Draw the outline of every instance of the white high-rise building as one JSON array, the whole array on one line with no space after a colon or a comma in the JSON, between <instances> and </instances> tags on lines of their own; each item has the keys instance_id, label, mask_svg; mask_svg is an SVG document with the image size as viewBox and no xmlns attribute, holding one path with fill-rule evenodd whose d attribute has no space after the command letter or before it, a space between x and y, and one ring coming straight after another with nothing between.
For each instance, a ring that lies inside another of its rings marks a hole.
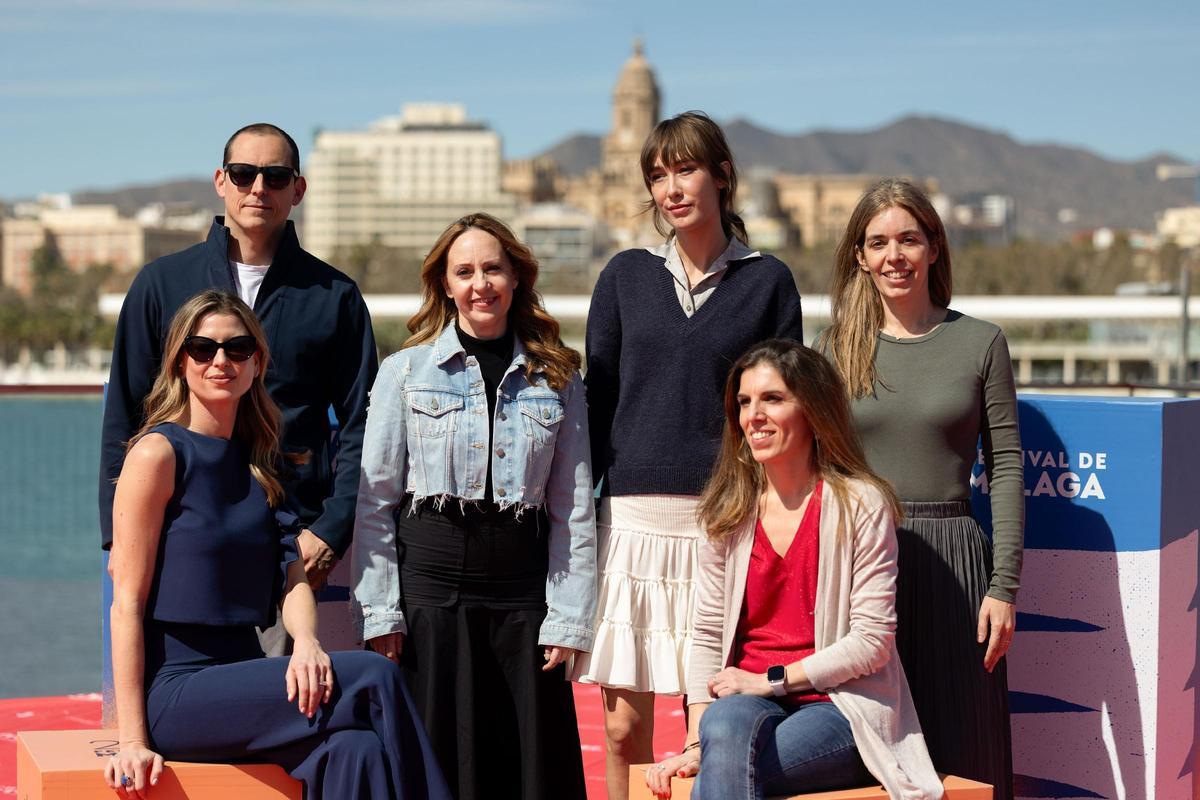
<instances>
[{"instance_id":1,"label":"white high-rise building","mask_svg":"<svg viewBox=\"0 0 1200 800\"><path fill-rule=\"evenodd\" d=\"M484 211L508 221L515 215L516 199L501 190L502 160L501 137L482 123L468 120L463 106L444 104L405 104L400 116L380 119L364 131L321 131L304 170L309 187L302 206L304 246L319 257L330 260L338 249L375 242L392 247L426 252L447 224L472 211Z\"/></svg>"}]
</instances>

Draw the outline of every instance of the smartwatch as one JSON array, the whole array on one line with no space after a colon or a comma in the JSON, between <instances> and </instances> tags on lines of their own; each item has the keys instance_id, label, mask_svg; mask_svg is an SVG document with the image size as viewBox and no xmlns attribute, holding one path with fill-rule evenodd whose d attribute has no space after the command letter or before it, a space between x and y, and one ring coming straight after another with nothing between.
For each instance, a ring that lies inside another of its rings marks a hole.
<instances>
[{"instance_id":1,"label":"smartwatch","mask_svg":"<svg viewBox=\"0 0 1200 800\"><path fill-rule=\"evenodd\" d=\"M768 668L766 675L774 696L781 697L787 694L786 685L786 671L784 665L775 665Z\"/></svg>"}]
</instances>

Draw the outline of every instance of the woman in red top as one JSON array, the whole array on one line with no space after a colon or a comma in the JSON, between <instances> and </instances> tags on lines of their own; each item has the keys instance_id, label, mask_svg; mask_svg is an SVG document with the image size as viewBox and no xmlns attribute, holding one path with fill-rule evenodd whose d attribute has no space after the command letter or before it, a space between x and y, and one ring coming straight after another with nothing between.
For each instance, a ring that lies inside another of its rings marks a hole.
<instances>
[{"instance_id":1,"label":"woman in red top","mask_svg":"<svg viewBox=\"0 0 1200 800\"><path fill-rule=\"evenodd\" d=\"M688 682L689 732L682 752L649 769L646 782L659 796L670 796L670 777L698 774L693 798L750 798L845 788L881 782L892 797L936 798L942 795L894 649L897 499L890 486L870 471L852 426L848 403L835 369L817 352L791 341L770 340L752 348L733 367L724 392L726 422L720 459L701 499L700 517L707 535L699 550L699 572Z\"/></svg>"}]
</instances>

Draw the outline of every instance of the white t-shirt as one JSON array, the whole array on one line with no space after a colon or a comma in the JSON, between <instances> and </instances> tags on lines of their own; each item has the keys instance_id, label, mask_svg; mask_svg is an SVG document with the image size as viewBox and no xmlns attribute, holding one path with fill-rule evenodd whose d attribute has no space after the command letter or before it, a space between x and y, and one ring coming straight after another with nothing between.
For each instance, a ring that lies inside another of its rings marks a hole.
<instances>
[{"instance_id":1,"label":"white t-shirt","mask_svg":"<svg viewBox=\"0 0 1200 800\"><path fill-rule=\"evenodd\" d=\"M269 265L263 266L244 264L231 259L230 263L233 268L234 280L238 296L249 306L253 309L255 301L265 275L269 269Z\"/></svg>"}]
</instances>

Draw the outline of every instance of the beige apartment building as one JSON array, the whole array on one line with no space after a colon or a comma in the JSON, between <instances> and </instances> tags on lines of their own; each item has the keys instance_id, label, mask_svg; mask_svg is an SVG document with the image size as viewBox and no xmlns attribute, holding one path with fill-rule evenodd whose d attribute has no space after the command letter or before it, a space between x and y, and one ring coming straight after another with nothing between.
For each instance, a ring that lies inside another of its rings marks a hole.
<instances>
[{"instance_id":1,"label":"beige apartment building","mask_svg":"<svg viewBox=\"0 0 1200 800\"><path fill-rule=\"evenodd\" d=\"M3 285L26 295L32 288L31 268L35 251L48 244L53 245L70 269L80 271L94 264L111 264L120 274L136 270L151 260L187 247L203 239L205 231L151 226L137 220L120 216L115 206L98 205L41 209L35 217L7 219L0 222L0 275Z\"/></svg>"},{"instance_id":2,"label":"beige apartment building","mask_svg":"<svg viewBox=\"0 0 1200 800\"><path fill-rule=\"evenodd\" d=\"M1157 234L1165 241L1172 241L1179 246L1185 248L1200 248L1200 204L1182 207L1168 208L1158 215L1157 226Z\"/></svg>"},{"instance_id":3,"label":"beige apartment building","mask_svg":"<svg viewBox=\"0 0 1200 800\"><path fill-rule=\"evenodd\" d=\"M861 173L851 174L797 174L781 172L775 175L779 206L799 232L804 246L840 239L852 212L863 193L884 176ZM938 191L936 180L928 178L917 183L932 195Z\"/></svg>"},{"instance_id":4,"label":"beige apartment building","mask_svg":"<svg viewBox=\"0 0 1200 800\"><path fill-rule=\"evenodd\" d=\"M799 230L804 246L810 246L820 242L840 239L851 213L864 191L881 177L863 174L798 174L780 173L775 176L779 204L782 210Z\"/></svg>"},{"instance_id":5,"label":"beige apartment building","mask_svg":"<svg viewBox=\"0 0 1200 800\"><path fill-rule=\"evenodd\" d=\"M423 252L429 249L440 232L452 221L471 211L485 211L508 221L516 211L516 199L501 189L502 153L500 136L482 123L468 120L464 106L449 104L405 104L400 115L375 121L366 131L321 131L317 136L305 170L309 187L302 207L304 247L322 259L333 259L338 250L376 241L385 246Z\"/></svg>"}]
</instances>

